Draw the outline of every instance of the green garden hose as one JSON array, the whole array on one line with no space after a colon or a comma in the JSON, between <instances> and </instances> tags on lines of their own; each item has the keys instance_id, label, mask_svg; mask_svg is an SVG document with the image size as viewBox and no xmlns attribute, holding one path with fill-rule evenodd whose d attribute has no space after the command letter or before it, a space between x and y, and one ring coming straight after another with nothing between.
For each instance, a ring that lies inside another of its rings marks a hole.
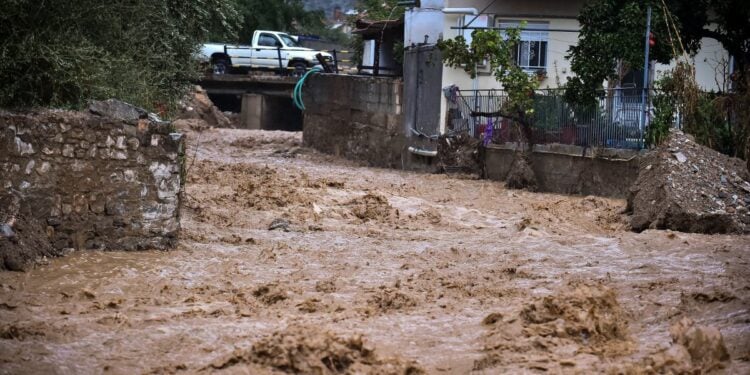
<instances>
[{"instance_id":1,"label":"green garden hose","mask_svg":"<svg viewBox=\"0 0 750 375\"><path fill-rule=\"evenodd\" d=\"M302 111L306 110L303 102L302 93L302 89L305 81L309 76L317 73L321 71L322 69L315 67L310 70L303 75L296 84L294 88L293 95L293 101L295 106Z\"/></svg>"}]
</instances>

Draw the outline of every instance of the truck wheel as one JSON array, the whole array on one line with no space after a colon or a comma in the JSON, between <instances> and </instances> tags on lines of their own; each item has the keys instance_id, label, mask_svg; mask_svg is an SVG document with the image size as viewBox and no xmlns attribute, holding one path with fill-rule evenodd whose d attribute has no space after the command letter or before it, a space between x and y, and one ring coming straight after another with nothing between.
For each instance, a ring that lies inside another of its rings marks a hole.
<instances>
[{"instance_id":1,"label":"truck wheel","mask_svg":"<svg viewBox=\"0 0 750 375\"><path fill-rule=\"evenodd\" d=\"M307 69L307 64L303 62L295 62L294 64L293 62L294 74L296 76L300 76L304 75Z\"/></svg>"},{"instance_id":2,"label":"truck wheel","mask_svg":"<svg viewBox=\"0 0 750 375\"><path fill-rule=\"evenodd\" d=\"M220 75L227 73L228 67L226 60L222 59L218 59L213 62L212 66L213 70L213 74Z\"/></svg>"}]
</instances>

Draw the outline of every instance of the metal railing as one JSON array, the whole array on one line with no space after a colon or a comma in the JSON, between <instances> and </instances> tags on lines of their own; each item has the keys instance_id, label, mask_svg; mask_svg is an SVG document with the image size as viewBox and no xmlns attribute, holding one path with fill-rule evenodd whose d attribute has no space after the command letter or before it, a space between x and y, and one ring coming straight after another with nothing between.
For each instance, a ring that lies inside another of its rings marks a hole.
<instances>
[{"instance_id":1,"label":"metal railing","mask_svg":"<svg viewBox=\"0 0 750 375\"><path fill-rule=\"evenodd\" d=\"M599 92L596 102L586 106L577 105L566 102L561 89L536 90L533 102L533 112L529 111L528 115L531 125L531 141L535 144L543 144L556 143L592 147L639 149L644 147L644 136L648 122L648 115L642 123L643 110L641 89L612 89ZM484 143L494 143L517 142L523 140L519 129L510 118L500 115L508 104L508 94L501 90L456 90L448 93L449 113L447 127L449 132L466 132L479 139L489 138Z\"/></svg>"}]
</instances>

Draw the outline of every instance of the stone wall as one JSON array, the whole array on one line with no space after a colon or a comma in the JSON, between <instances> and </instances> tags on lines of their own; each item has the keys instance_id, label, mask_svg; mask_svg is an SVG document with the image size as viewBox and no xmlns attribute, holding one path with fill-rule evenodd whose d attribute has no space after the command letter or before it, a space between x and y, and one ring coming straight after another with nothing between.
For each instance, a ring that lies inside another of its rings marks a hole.
<instances>
[{"instance_id":1,"label":"stone wall","mask_svg":"<svg viewBox=\"0 0 750 375\"><path fill-rule=\"evenodd\" d=\"M170 124L145 118L124 120L81 112L59 111L44 111L31 113L0 112L0 195L14 196L21 201L19 214L31 216L46 227L46 233L55 248L98 249L114 249L127 250L171 247L175 243L179 228L179 194L181 187L181 169L183 141L181 134L170 134Z\"/></svg>"},{"instance_id":2,"label":"stone wall","mask_svg":"<svg viewBox=\"0 0 750 375\"><path fill-rule=\"evenodd\" d=\"M407 142L403 125L402 105L403 101L402 80L393 78L318 74L307 79L303 91L303 98L306 109L304 113L303 136L304 145L329 154L366 161L372 166L398 168L402 168L402 155L405 151Z\"/></svg>"},{"instance_id":3,"label":"stone wall","mask_svg":"<svg viewBox=\"0 0 750 375\"><path fill-rule=\"evenodd\" d=\"M630 188L638 177L640 152L628 150L603 150L592 153L592 149L584 149L578 146L556 145L535 145L531 158L531 167L534 173L539 191L565 194L593 195L616 198L627 198ZM505 181L516 154L516 143L505 145L491 145L486 148L483 156L484 174L487 179Z\"/></svg>"}]
</instances>

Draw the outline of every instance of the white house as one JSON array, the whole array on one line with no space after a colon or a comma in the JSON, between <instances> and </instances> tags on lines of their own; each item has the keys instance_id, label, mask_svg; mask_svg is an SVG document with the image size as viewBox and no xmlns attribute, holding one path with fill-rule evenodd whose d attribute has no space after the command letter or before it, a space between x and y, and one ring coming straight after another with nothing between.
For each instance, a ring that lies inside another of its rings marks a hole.
<instances>
[{"instance_id":1,"label":"white house","mask_svg":"<svg viewBox=\"0 0 750 375\"><path fill-rule=\"evenodd\" d=\"M515 26L526 20L526 30L521 33L522 42L516 54L518 64L530 73L540 75L540 88L555 88L564 83L573 74L567 56L569 47L577 43L580 26L576 18L585 2L581 0L556 1L550 0L431 0L422 0L419 7L406 12L405 19L405 45L423 43L426 37L429 44L440 38L450 39L462 34L468 41L472 30L459 28L470 23L469 27L506 27ZM701 51L691 59L695 61L698 84L705 90L726 90L728 75L728 54L715 39L703 39ZM462 89L491 89L500 87L488 70L481 72L476 80L472 80L467 73L460 69L444 67L442 71L442 87L455 85ZM441 101L441 130L445 130L445 115L448 105L447 100L444 96ZM657 63L653 68L657 77L671 67Z\"/></svg>"}]
</instances>

